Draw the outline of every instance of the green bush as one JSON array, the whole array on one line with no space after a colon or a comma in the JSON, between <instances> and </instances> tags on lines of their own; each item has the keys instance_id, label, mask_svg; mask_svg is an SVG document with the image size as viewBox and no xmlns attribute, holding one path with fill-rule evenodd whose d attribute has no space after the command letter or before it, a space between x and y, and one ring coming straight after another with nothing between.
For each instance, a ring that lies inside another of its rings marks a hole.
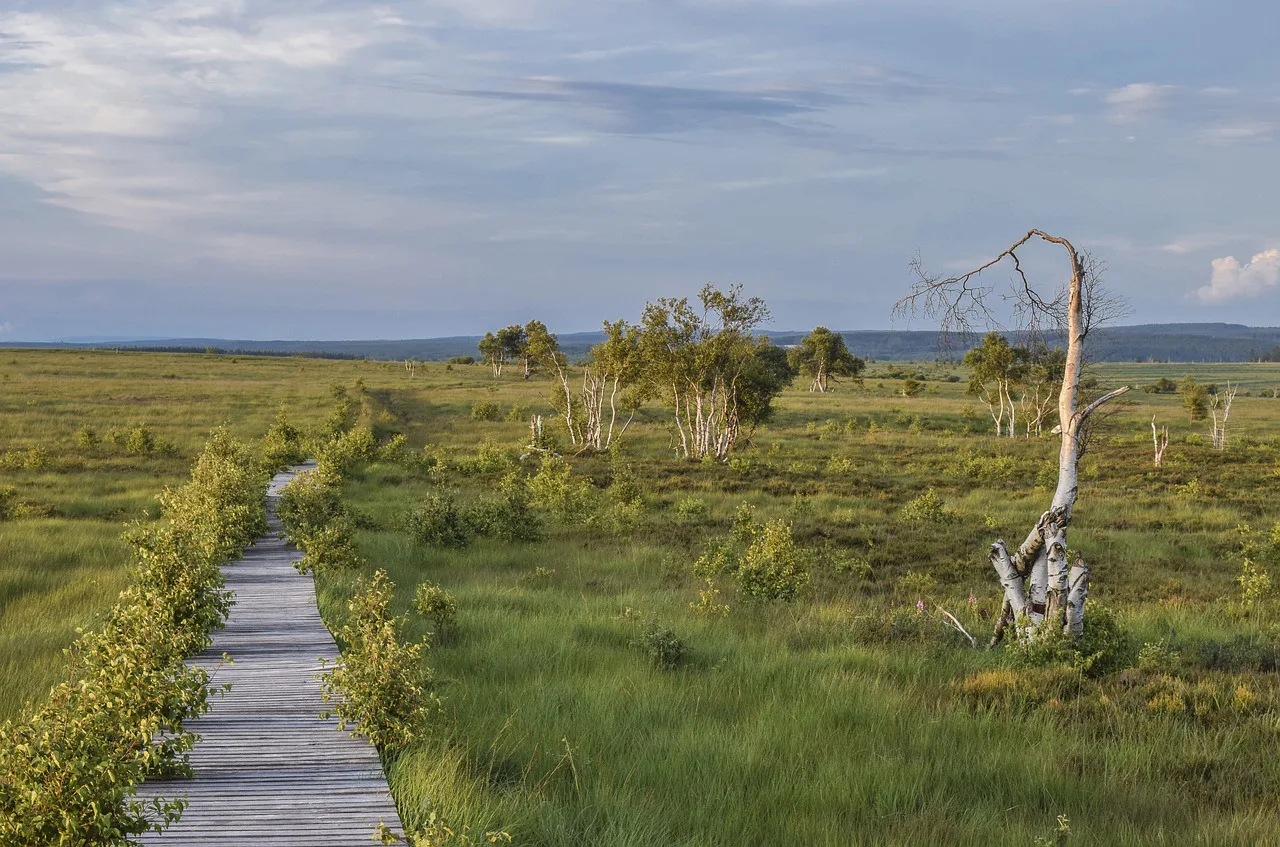
<instances>
[{"instance_id":1,"label":"green bush","mask_svg":"<svg viewBox=\"0 0 1280 847\"><path fill-rule=\"evenodd\" d=\"M704 500L694 497L687 497L677 501L675 508L676 519L679 524L696 524L705 519L708 513L708 507Z\"/></svg>"},{"instance_id":2,"label":"green bush","mask_svg":"<svg viewBox=\"0 0 1280 847\"><path fill-rule=\"evenodd\" d=\"M307 457L303 432L289 422L286 409L281 406L273 423L264 437L262 447L264 467L272 471L277 471L302 462Z\"/></svg>"},{"instance_id":3,"label":"green bush","mask_svg":"<svg viewBox=\"0 0 1280 847\"><path fill-rule=\"evenodd\" d=\"M955 516L946 507L940 496L931 488L905 504L900 511L899 516L904 522L913 523L946 524L951 522Z\"/></svg>"},{"instance_id":4,"label":"green bush","mask_svg":"<svg viewBox=\"0 0 1280 847\"><path fill-rule=\"evenodd\" d=\"M452 594L438 584L430 582L423 582L415 589L415 608L418 613L431 620L435 624L437 637L441 639L449 636L455 631L457 623L457 604Z\"/></svg>"},{"instance_id":5,"label":"green bush","mask_svg":"<svg viewBox=\"0 0 1280 847\"><path fill-rule=\"evenodd\" d=\"M678 637L672 629L659 623L654 618L649 618L638 635L630 641L631 646L639 649L648 655L654 667L664 670L672 670L680 666L684 661L687 651L686 645Z\"/></svg>"},{"instance_id":6,"label":"green bush","mask_svg":"<svg viewBox=\"0 0 1280 847\"><path fill-rule=\"evenodd\" d=\"M475 403L471 410L471 415L473 419L480 421L498 421L502 419L502 410L500 405L494 402L481 400Z\"/></svg>"},{"instance_id":7,"label":"green bush","mask_svg":"<svg viewBox=\"0 0 1280 847\"><path fill-rule=\"evenodd\" d=\"M406 643L403 639L404 616L394 616L389 612L395 588L384 570L377 570L371 583L360 585L348 604L347 621L336 634L343 649L342 660L321 674L322 698L332 708L321 717L338 716L340 727L370 739L384 756L391 757L423 734L439 708L438 701L427 690L432 674L421 665L422 643Z\"/></svg>"},{"instance_id":8,"label":"green bush","mask_svg":"<svg viewBox=\"0 0 1280 847\"><path fill-rule=\"evenodd\" d=\"M466 355L462 356L456 356L450 357L447 361L448 364L453 365L471 365L475 364L475 359L473 356Z\"/></svg>"},{"instance_id":9,"label":"green bush","mask_svg":"<svg viewBox=\"0 0 1280 847\"><path fill-rule=\"evenodd\" d=\"M293 564L300 573L317 572L328 569L357 570L365 565L365 560L357 552L354 542L354 524L348 516L344 515L323 526L318 528L306 536L301 544L305 556Z\"/></svg>"},{"instance_id":10,"label":"green bush","mask_svg":"<svg viewBox=\"0 0 1280 847\"><path fill-rule=\"evenodd\" d=\"M89 425L84 425L76 432L76 441L77 445L83 448L92 448L98 446L102 440L95 428Z\"/></svg>"},{"instance_id":11,"label":"green bush","mask_svg":"<svg viewBox=\"0 0 1280 847\"><path fill-rule=\"evenodd\" d=\"M573 478L571 467L563 457L552 454L542 454L539 471L529 480L529 489L533 505L548 510L556 517L567 522L584 524L590 521L595 512L594 491L588 480Z\"/></svg>"},{"instance_id":12,"label":"green bush","mask_svg":"<svg viewBox=\"0 0 1280 847\"><path fill-rule=\"evenodd\" d=\"M429 494L408 517L407 525L410 536L419 544L432 547L461 548L470 544L474 528L467 521L459 510L452 495L446 494Z\"/></svg>"},{"instance_id":13,"label":"green bush","mask_svg":"<svg viewBox=\"0 0 1280 847\"><path fill-rule=\"evenodd\" d=\"M802 562L800 553L795 544L790 523L777 519L765 524L757 530L735 574L739 589L748 596L758 600L771 601L776 600L789 601L794 599L809 582L810 577Z\"/></svg>"}]
</instances>

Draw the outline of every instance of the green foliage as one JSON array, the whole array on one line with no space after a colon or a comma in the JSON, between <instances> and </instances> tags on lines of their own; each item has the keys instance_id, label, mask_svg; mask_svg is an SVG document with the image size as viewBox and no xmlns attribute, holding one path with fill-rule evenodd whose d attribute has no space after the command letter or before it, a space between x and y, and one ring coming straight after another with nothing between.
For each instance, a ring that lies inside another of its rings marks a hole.
<instances>
[{"instance_id":1,"label":"green foliage","mask_svg":"<svg viewBox=\"0 0 1280 847\"><path fill-rule=\"evenodd\" d=\"M654 667L663 670L674 670L682 664L686 657L687 647L671 628L660 623L651 616L646 621L638 635L630 642L631 646L639 649L647 655Z\"/></svg>"},{"instance_id":2,"label":"green foliage","mask_svg":"<svg viewBox=\"0 0 1280 847\"><path fill-rule=\"evenodd\" d=\"M316 573L327 569L355 570L364 566L365 562L357 551L354 540L354 524L346 514L319 528L302 538L301 545L305 555L293 565L301 573Z\"/></svg>"},{"instance_id":3,"label":"green foliage","mask_svg":"<svg viewBox=\"0 0 1280 847\"><path fill-rule=\"evenodd\" d=\"M83 448L92 448L101 444L102 439L95 428L90 425L84 425L76 432L76 444Z\"/></svg>"},{"instance_id":4,"label":"green foliage","mask_svg":"<svg viewBox=\"0 0 1280 847\"><path fill-rule=\"evenodd\" d=\"M356 425L342 432L330 440L322 444L316 452L316 460L319 465L331 468L340 474L345 473L356 467L376 460L379 455L379 448L372 428L366 425Z\"/></svg>"},{"instance_id":5,"label":"green foliage","mask_svg":"<svg viewBox=\"0 0 1280 847\"><path fill-rule=\"evenodd\" d=\"M899 513L899 518L904 522L920 524L946 524L951 522L955 519L955 515L946 506L942 499L932 487L903 506Z\"/></svg>"},{"instance_id":6,"label":"green foliage","mask_svg":"<svg viewBox=\"0 0 1280 847\"><path fill-rule=\"evenodd\" d=\"M12 486L0 486L0 521L8 520L14 517L16 502L16 489Z\"/></svg>"},{"instance_id":7,"label":"green foliage","mask_svg":"<svg viewBox=\"0 0 1280 847\"><path fill-rule=\"evenodd\" d=\"M767 523L757 529L735 575L739 589L746 595L756 600L771 601L777 600L788 601L794 600L810 579L794 540L790 524L781 519Z\"/></svg>"},{"instance_id":8,"label":"green foliage","mask_svg":"<svg viewBox=\"0 0 1280 847\"><path fill-rule=\"evenodd\" d=\"M1269 571L1264 565L1244 557L1241 572L1237 580L1240 586L1241 603L1244 608L1251 609L1258 605L1271 593L1272 583Z\"/></svg>"},{"instance_id":9,"label":"green foliage","mask_svg":"<svg viewBox=\"0 0 1280 847\"><path fill-rule=\"evenodd\" d=\"M1011 639L1007 649L1017 663L1027 666L1040 667L1055 665L1067 666L1088 677L1101 677L1125 667L1136 661L1132 640L1110 608L1091 600L1088 605L1083 634L1077 641L1058 627L1041 626L1031 639Z\"/></svg>"},{"instance_id":10,"label":"green foliage","mask_svg":"<svg viewBox=\"0 0 1280 847\"><path fill-rule=\"evenodd\" d=\"M281 406L271 426L264 437L262 445L263 464L268 470L277 471L302 462L307 456L304 434L301 430L290 423L285 407Z\"/></svg>"},{"instance_id":11,"label":"green foliage","mask_svg":"<svg viewBox=\"0 0 1280 847\"><path fill-rule=\"evenodd\" d=\"M441 639L448 638L457 628L457 602L453 595L437 583L426 581L418 585L415 591L415 611L428 618L435 624L437 636Z\"/></svg>"},{"instance_id":12,"label":"green foliage","mask_svg":"<svg viewBox=\"0 0 1280 847\"><path fill-rule=\"evenodd\" d=\"M485 421L497 421L502 420L503 415L501 406L495 402L485 400L481 400L474 403L471 410L471 416L474 420Z\"/></svg>"},{"instance_id":13,"label":"green foliage","mask_svg":"<svg viewBox=\"0 0 1280 847\"><path fill-rule=\"evenodd\" d=\"M475 364L476 360L474 356L465 355L463 356L455 356L448 358L447 362L451 365L470 365Z\"/></svg>"},{"instance_id":14,"label":"green foliage","mask_svg":"<svg viewBox=\"0 0 1280 847\"><path fill-rule=\"evenodd\" d=\"M411 537L420 545L447 548L459 548L467 546L471 541L473 529L458 508L453 496L445 493L434 493L427 496L409 516L407 526Z\"/></svg>"},{"instance_id":15,"label":"green foliage","mask_svg":"<svg viewBox=\"0 0 1280 847\"><path fill-rule=\"evenodd\" d=\"M44 847L55 844L125 845L144 832L161 830L178 818L185 807L184 799L143 801L134 798L132 788L148 776L186 773L185 755L196 739L181 724L207 710L209 672L183 664L184 656L209 644L209 631L224 620L230 603L218 568L266 527L261 498L264 482L247 450L219 429L211 437L186 484L161 495L163 522L131 528L126 535L134 550L134 577L99 631L83 634L71 649L68 680L56 686L43 704L30 706L0 728L0 841L13 847Z\"/></svg>"},{"instance_id":16,"label":"green foliage","mask_svg":"<svg viewBox=\"0 0 1280 847\"><path fill-rule=\"evenodd\" d=\"M573 523L585 523L593 516L595 509L594 490L588 480L573 477L570 465L562 456L551 454L542 454L538 472L528 482L533 505L548 510L559 519Z\"/></svg>"},{"instance_id":17,"label":"green foliage","mask_svg":"<svg viewBox=\"0 0 1280 847\"><path fill-rule=\"evenodd\" d=\"M688 497L678 500L675 506L676 521L681 524L695 524L704 520L709 512L705 500L695 497Z\"/></svg>"},{"instance_id":18,"label":"green foliage","mask_svg":"<svg viewBox=\"0 0 1280 847\"><path fill-rule=\"evenodd\" d=\"M337 715L340 727L368 738L385 757L391 757L422 736L439 707L438 701L427 689L431 682L431 672L422 665L421 658L425 645L421 643L406 643L403 638L404 616L393 616L390 610L395 586L381 568L368 584L362 583L349 602L347 621L336 634L344 652L341 660L321 674L322 698L332 709L321 717Z\"/></svg>"},{"instance_id":19,"label":"green foliage","mask_svg":"<svg viewBox=\"0 0 1280 847\"><path fill-rule=\"evenodd\" d=\"M277 509L288 539L304 551L304 556L294 564L301 573L320 572L324 569L357 569L364 563L354 547L354 524L341 500L340 491L341 477L333 465L327 463L309 471L301 472L283 487Z\"/></svg>"},{"instance_id":20,"label":"green foliage","mask_svg":"<svg viewBox=\"0 0 1280 847\"><path fill-rule=\"evenodd\" d=\"M1178 386L1178 392L1183 402L1183 406L1192 422L1205 420L1208 415L1208 404L1209 390L1207 386L1199 383L1191 376L1186 376Z\"/></svg>"},{"instance_id":21,"label":"green foliage","mask_svg":"<svg viewBox=\"0 0 1280 847\"><path fill-rule=\"evenodd\" d=\"M899 394L904 397L909 398L918 396L925 387L924 383L911 377L909 377L903 380L899 388Z\"/></svg>"},{"instance_id":22,"label":"green foliage","mask_svg":"<svg viewBox=\"0 0 1280 847\"><path fill-rule=\"evenodd\" d=\"M829 382L837 382L842 378L858 379L865 368L865 362L848 351L844 336L819 326L801 340L800 344L787 351L788 363L794 374L801 375L811 380L811 390L827 391Z\"/></svg>"}]
</instances>

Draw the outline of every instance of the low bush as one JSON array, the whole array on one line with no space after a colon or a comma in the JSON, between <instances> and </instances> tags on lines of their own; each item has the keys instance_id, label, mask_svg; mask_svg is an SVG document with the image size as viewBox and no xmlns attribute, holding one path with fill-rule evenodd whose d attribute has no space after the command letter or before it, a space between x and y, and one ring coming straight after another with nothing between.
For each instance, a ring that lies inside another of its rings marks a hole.
<instances>
[{"instance_id":1,"label":"low bush","mask_svg":"<svg viewBox=\"0 0 1280 847\"><path fill-rule=\"evenodd\" d=\"M472 418L479 421L500 421L503 415L501 406L494 401L478 401L472 406L471 413Z\"/></svg>"},{"instance_id":2,"label":"low bush","mask_svg":"<svg viewBox=\"0 0 1280 847\"><path fill-rule=\"evenodd\" d=\"M459 548L469 545L476 525L467 521L459 510L451 494L429 494L408 517L407 526L409 534L419 544L432 547Z\"/></svg>"},{"instance_id":3,"label":"low bush","mask_svg":"<svg viewBox=\"0 0 1280 847\"><path fill-rule=\"evenodd\" d=\"M423 582L415 589L415 608L418 613L435 623L437 637L441 640L448 637L457 629L457 604L453 595L437 583Z\"/></svg>"},{"instance_id":4,"label":"low bush","mask_svg":"<svg viewBox=\"0 0 1280 847\"><path fill-rule=\"evenodd\" d=\"M322 697L332 708L321 717L337 716L340 728L368 738L385 758L389 758L420 737L439 708L438 700L428 691L432 674L421 664L424 643L406 643L403 638L404 616L391 615L390 607L394 594L394 585L383 570L377 570L371 582L361 584L349 602L347 621L336 635L343 648L341 661L321 673Z\"/></svg>"}]
</instances>

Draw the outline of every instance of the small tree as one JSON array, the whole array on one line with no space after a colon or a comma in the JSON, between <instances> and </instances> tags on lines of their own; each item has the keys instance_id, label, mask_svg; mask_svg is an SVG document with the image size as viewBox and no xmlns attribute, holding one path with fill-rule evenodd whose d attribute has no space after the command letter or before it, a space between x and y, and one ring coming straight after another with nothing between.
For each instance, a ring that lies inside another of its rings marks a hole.
<instances>
[{"instance_id":1,"label":"small tree","mask_svg":"<svg viewBox=\"0 0 1280 847\"><path fill-rule=\"evenodd\" d=\"M1060 391L1066 359L1065 351L1058 347L1050 348L1041 343L1029 350L1028 361L1023 377L1023 389L1020 401L1025 421L1027 438L1042 436L1044 424Z\"/></svg>"},{"instance_id":2,"label":"small tree","mask_svg":"<svg viewBox=\"0 0 1280 847\"><path fill-rule=\"evenodd\" d=\"M494 377L500 377L505 365L509 362L522 358L527 345L526 329L516 323L495 332L487 332L478 345L482 358L492 369Z\"/></svg>"},{"instance_id":3,"label":"small tree","mask_svg":"<svg viewBox=\"0 0 1280 847\"><path fill-rule=\"evenodd\" d=\"M829 388L829 384L841 378L858 378L865 368L865 362L849 351L843 336L819 325L804 338L798 346L788 351L788 362L792 369L810 380L809 391L825 393Z\"/></svg>"},{"instance_id":4,"label":"small tree","mask_svg":"<svg viewBox=\"0 0 1280 847\"><path fill-rule=\"evenodd\" d=\"M997 437L1003 434L1013 437L1016 418L1016 408L1013 398L1013 386L1026 376L1029 353L1024 349L1011 346L1004 336L996 332L988 332L981 345L967 352L963 361L971 369L971 377L967 393L981 399L988 408L994 422Z\"/></svg>"},{"instance_id":5,"label":"small tree","mask_svg":"<svg viewBox=\"0 0 1280 847\"><path fill-rule=\"evenodd\" d=\"M1079 491L1078 463L1084 451L1090 417L1103 405L1128 390L1127 385L1081 406L1081 376L1087 335L1098 324L1123 313L1123 303L1108 296L1099 283L1097 265L1065 239L1033 228L987 263L958 276L942 278L926 275L917 259L912 265L919 278L910 294L896 305L896 313L910 315L920 311L939 317L943 332L969 329L973 320L995 323L989 307L995 288L979 279L983 273L1008 258L1016 275L1011 296L1033 331L1048 320L1067 341L1058 405L1060 444L1057 486L1049 509L1043 513L1017 551L1011 554L1001 539L992 544L990 558L1005 591L992 644L999 642L1009 621L1015 624L1024 640L1033 638L1044 622L1077 638L1083 632L1089 570L1081 556L1068 564L1066 535ZM1034 288L1024 272L1018 251L1034 239L1061 247L1068 254L1070 275L1065 287L1052 294Z\"/></svg>"},{"instance_id":6,"label":"small tree","mask_svg":"<svg viewBox=\"0 0 1280 847\"><path fill-rule=\"evenodd\" d=\"M1178 392L1183 402L1184 409L1188 412L1190 420L1194 422L1206 419L1208 415L1208 405L1209 391L1207 386L1199 383L1191 376L1187 376L1179 385Z\"/></svg>"}]
</instances>

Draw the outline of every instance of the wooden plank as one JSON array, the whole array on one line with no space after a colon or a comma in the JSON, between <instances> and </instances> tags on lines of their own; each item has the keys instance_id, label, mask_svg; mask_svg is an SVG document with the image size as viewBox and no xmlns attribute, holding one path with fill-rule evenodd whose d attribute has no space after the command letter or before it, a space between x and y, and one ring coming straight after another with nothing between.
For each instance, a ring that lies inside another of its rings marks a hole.
<instances>
[{"instance_id":1,"label":"wooden plank","mask_svg":"<svg viewBox=\"0 0 1280 847\"><path fill-rule=\"evenodd\" d=\"M298 574L293 565L302 555L285 541L275 510L280 490L295 473L291 471L275 475L268 490L269 533L223 570L236 599L225 627L216 633L211 646L191 662L214 671L213 684L231 683L229 693L212 697L210 712L189 725L201 738L189 755L195 773L191 779L151 781L139 787L140 798L187 796L190 804L181 819L164 833L142 836L139 843L166 847L308 845L339 847L370 844L379 822L398 831L402 828L376 750L366 741L337 730L336 719L321 720L320 658L335 660L340 653L317 611L313 577ZM224 652L235 661L231 665L221 663Z\"/></svg>"}]
</instances>

